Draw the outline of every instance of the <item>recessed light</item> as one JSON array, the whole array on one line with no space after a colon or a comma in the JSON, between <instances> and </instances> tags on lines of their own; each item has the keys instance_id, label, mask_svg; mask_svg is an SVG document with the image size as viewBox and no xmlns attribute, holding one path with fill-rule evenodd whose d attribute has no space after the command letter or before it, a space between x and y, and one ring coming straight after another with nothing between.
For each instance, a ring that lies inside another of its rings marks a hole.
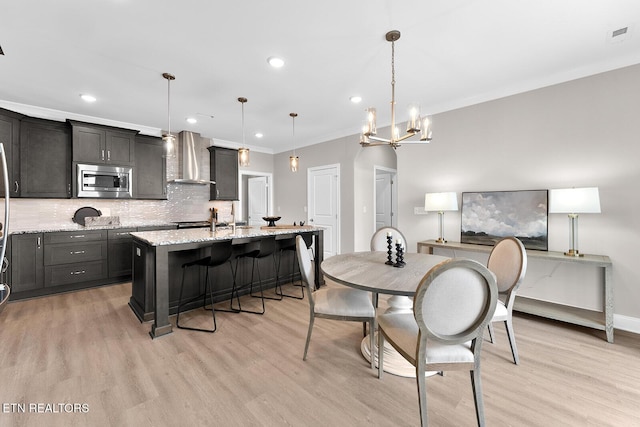
<instances>
[{"instance_id":1,"label":"recessed light","mask_svg":"<svg viewBox=\"0 0 640 427\"><path fill-rule=\"evenodd\" d=\"M91 103L96 102L97 99L93 96L89 94L81 94L80 97L86 102Z\"/></svg>"},{"instance_id":2,"label":"recessed light","mask_svg":"<svg viewBox=\"0 0 640 427\"><path fill-rule=\"evenodd\" d=\"M186 120L188 123L193 124L197 123L197 119L192 117L188 117Z\"/></svg>"},{"instance_id":3,"label":"recessed light","mask_svg":"<svg viewBox=\"0 0 640 427\"><path fill-rule=\"evenodd\" d=\"M263 134L259 132L257 132L253 135L257 138L262 138L263 136Z\"/></svg>"},{"instance_id":4,"label":"recessed light","mask_svg":"<svg viewBox=\"0 0 640 427\"><path fill-rule=\"evenodd\" d=\"M360 96L352 96L349 98L352 103L356 104L361 102L362 101L362 97Z\"/></svg>"},{"instance_id":5,"label":"recessed light","mask_svg":"<svg viewBox=\"0 0 640 427\"><path fill-rule=\"evenodd\" d=\"M267 59L267 60L270 65L274 68L280 68L284 66L284 60L281 58L273 56L272 56Z\"/></svg>"}]
</instances>

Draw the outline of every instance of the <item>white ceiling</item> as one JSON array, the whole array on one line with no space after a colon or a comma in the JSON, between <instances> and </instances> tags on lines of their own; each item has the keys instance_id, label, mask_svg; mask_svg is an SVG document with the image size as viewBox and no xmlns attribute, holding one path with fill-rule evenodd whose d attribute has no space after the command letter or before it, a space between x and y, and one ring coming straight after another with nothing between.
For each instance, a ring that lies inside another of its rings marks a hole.
<instances>
[{"instance_id":1,"label":"white ceiling","mask_svg":"<svg viewBox=\"0 0 640 427\"><path fill-rule=\"evenodd\" d=\"M246 145L275 153L292 149L294 142L289 112L299 113L295 126L295 143L298 147L358 133L364 120L364 107L375 106L378 110L378 127L390 124L391 45L383 37L388 30L399 29L403 35L396 45L396 97L399 122L406 120L405 107L418 101L425 113L436 113L630 65L640 63L640 0L383 0L349 1L252 0L238 1L166 0L1 0L0 43L5 55L0 57L0 103L5 108L41 107L40 115L52 118L74 117L99 122L96 118L131 124L149 134L167 128L167 82L160 74L168 71L177 77L171 84L171 131L188 129L218 140L242 142L240 95L249 98L245 107ZM283 69L272 69L265 60L272 55L282 56L287 63ZM78 95L92 93L99 101L86 105ZM627 35L612 40L611 32L629 26ZM358 93L364 101L356 106L348 98ZM199 123L190 126L184 119L194 115ZM253 137L255 130L265 134L260 141ZM437 121L434 125L434 143L437 139Z\"/></svg>"}]
</instances>

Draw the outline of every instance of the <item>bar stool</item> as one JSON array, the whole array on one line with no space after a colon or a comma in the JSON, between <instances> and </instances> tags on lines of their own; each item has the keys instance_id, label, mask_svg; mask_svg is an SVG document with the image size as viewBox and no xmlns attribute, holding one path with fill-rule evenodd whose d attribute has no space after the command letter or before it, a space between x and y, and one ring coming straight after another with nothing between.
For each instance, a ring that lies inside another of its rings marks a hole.
<instances>
[{"instance_id":1,"label":"bar stool","mask_svg":"<svg viewBox=\"0 0 640 427\"><path fill-rule=\"evenodd\" d=\"M275 260L276 243L275 236L271 236L260 239L260 248L236 256L236 267L233 273L234 277L234 290L232 291L231 306L233 310L261 315L265 313L265 306L264 299L282 300L282 295L276 298L264 296L259 264L259 260L271 256L277 272L277 266ZM250 282L240 287L235 286L238 267L240 260L246 258L252 258L252 269ZM262 306L262 311L255 311L242 309L239 298L239 290L246 288L250 287L249 294L252 297L261 298ZM254 274L257 266L258 282L260 290L260 295L253 295ZM238 309L233 309L233 295L234 291L238 304ZM276 281L276 291L279 286Z\"/></svg>"},{"instance_id":2,"label":"bar stool","mask_svg":"<svg viewBox=\"0 0 640 427\"><path fill-rule=\"evenodd\" d=\"M207 257L183 264L182 267L183 271L179 297L178 309L176 321L176 326L181 329L199 331L212 333L216 331L217 327L215 314L215 310L213 306L213 286L210 273L210 269L224 264L231 259L232 251L232 240L214 242L211 246L211 255ZM207 329L183 326L180 325L179 321L182 306L203 297L203 306L204 310L212 312L213 324L213 329ZM205 287L204 294L189 299L183 302L183 294L186 269L195 266L202 266L206 267ZM206 303L207 293L211 301L211 309L206 309ZM235 288L235 276L234 279L234 284L233 288ZM232 274L234 268L231 266ZM238 312L233 309L229 311ZM233 299L233 289L232 291L232 301ZM233 305L231 300L231 306Z\"/></svg>"},{"instance_id":3,"label":"bar stool","mask_svg":"<svg viewBox=\"0 0 640 427\"><path fill-rule=\"evenodd\" d=\"M293 252L293 263L291 271L292 283L295 276L296 268L300 271L297 259L296 240L295 237L290 239L282 240L281 239L276 277L276 281L279 281L279 274L283 252L288 251ZM278 289L276 287L276 294L285 297L293 298L302 300L304 297L304 285L301 277L299 284L295 284L293 285L301 288L301 296L293 295L283 293L281 286L280 289L280 293L278 293ZM308 251L312 244L312 235L308 234L301 234Z\"/></svg>"}]
</instances>

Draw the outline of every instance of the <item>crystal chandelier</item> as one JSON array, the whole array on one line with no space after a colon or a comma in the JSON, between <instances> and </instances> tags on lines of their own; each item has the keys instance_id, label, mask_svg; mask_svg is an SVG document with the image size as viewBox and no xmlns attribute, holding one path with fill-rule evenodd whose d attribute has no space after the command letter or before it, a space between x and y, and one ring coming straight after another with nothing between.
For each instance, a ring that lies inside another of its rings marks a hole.
<instances>
[{"instance_id":1,"label":"crystal chandelier","mask_svg":"<svg viewBox=\"0 0 640 427\"><path fill-rule=\"evenodd\" d=\"M366 123L363 127L360 139L360 144L364 147L382 145L389 145L395 149L400 145L399 143L417 134L420 134L420 140L429 142L432 138L431 121L429 117L421 117L419 107L415 106L410 109L410 117L407 123L406 135L400 137L395 124L396 115L395 112L395 41L399 40L401 33L397 30L393 30L386 33L385 39L391 43L391 72L392 76L391 81L391 137L387 139L376 136L376 108L367 108L367 119Z\"/></svg>"}]
</instances>

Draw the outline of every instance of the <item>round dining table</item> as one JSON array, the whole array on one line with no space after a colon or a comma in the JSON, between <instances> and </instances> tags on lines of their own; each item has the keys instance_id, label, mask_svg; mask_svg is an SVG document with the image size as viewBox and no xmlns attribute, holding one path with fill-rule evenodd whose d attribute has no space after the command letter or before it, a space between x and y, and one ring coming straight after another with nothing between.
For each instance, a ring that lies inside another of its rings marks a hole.
<instances>
[{"instance_id":1,"label":"round dining table","mask_svg":"<svg viewBox=\"0 0 640 427\"><path fill-rule=\"evenodd\" d=\"M321 270L325 277L340 284L372 293L375 302L378 294L385 294L390 295L387 312L412 312L413 308L412 297L421 281L428 271L435 266L450 258L442 256L419 253L404 253L404 263L402 267L386 264L388 260L387 252L367 251L341 254L324 259L321 265ZM385 343L384 352L384 371L397 375L407 377L415 377L415 368L408 362L387 343ZM360 347L363 355L369 362L372 355L377 360L377 347L372 352L369 346L369 340L366 336Z\"/></svg>"}]
</instances>

